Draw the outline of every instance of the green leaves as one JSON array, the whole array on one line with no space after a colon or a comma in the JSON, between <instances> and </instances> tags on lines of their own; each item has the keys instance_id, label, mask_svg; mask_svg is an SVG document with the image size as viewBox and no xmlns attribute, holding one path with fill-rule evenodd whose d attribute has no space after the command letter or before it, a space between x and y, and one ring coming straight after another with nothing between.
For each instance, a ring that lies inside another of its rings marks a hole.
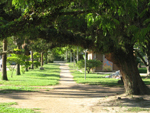
<instances>
[{"instance_id":1,"label":"green leaves","mask_svg":"<svg viewBox=\"0 0 150 113\"><path fill-rule=\"evenodd\" d=\"M115 23L115 24L119 25L120 23L117 19L113 18L113 20Z\"/></svg>"},{"instance_id":2,"label":"green leaves","mask_svg":"<svg viewBox=\"0 0 150 113\"><path fill-rule=\"evenodd\" d=\"M145 25L150 23L150 18L146 19L143 23Z\"/></svg>"},{"instance_id":3,"label":"green leaves","mask_svg":"<svg viewBox=\"0 0 150 113\"><path fill-rule=\"evenodd\" d=\"M150 8L145 8L144 11L143 9L141 13L139 13L139 17L142 18L146 13L149 9Z\"/></svg>"},{"instance_id":4,"label":"green leaves","mask_svg":"<svg viewBox=\"0 0 150 113\"><path fill-rule=\"evenodd\" d=\"M95 21L93 14L94 13L89 13L89 15L88 13L86 17L87 19L87 26L89 27L95 22L94 19Z\"/></svg>"},{"instance_id":5,"label":"green leaves","mask_svg":"<svg viewBox=\"0 0 150 113\"><path fill-rule=\"evenodd\" d=\"M12 56L8 57L7 58L7 62L11 63L14 62L17 64L25 65L25 60L30 58L28 57L30 56L27 56L23 55L22 50L18 49L14 49L14 50L16 53L10 55Z\"/></svg>"}]
</instances>

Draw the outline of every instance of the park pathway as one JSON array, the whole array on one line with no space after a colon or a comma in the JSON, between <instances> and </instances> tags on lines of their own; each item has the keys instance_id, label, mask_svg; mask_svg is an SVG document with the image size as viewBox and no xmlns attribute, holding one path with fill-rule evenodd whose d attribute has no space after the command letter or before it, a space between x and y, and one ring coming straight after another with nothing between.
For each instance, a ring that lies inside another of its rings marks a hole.
<instances>
[{"instance_id":1,"label":"park pathway","mask_svg":"<svg viewBox=\"0 0 150 113\"><path fill-rule=\"evenodd\" d=\"M19 105L14 105L14 107L23 108L40 108L40 110L37 110L43 113L98 113L91 107L96 105L102 97L112 96L116 95L116 93L120 94L123 93L123 88L114 88L98 86L91 85L93 86L87 85L77 84L73 81L73 77L70 72L69 67L64 63L60 63L60 67L61 71L60 76L60 84L55 86L51 86L52 90L41 90L38 92L18 92L4 95L0 94L0 101L3 102L17 102L18 104Z\"/></svg>"}]
</instances>

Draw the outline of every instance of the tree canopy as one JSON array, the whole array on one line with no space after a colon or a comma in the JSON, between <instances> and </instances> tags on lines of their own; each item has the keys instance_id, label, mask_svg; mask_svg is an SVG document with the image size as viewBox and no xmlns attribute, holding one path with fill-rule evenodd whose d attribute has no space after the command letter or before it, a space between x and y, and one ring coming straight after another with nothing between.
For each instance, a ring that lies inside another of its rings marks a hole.
<instances>
[{"instance_id":1,"label":"tree canopy","mask_svg":"<svg viewBox=\"0 0 150 113\"><path fill-rule=\"evenodd\" d=\"M31 39L35 40L39 38L45 39L47 42L51 42L56 45L75 45L90 49L96 52L106 53L106 58L114 63L118 66L121 71L123 78L125 89L127 94L145 94L150 93L148 88L145 85L140 77L137 69L136 64L133 45L137 42L141 43L149 40L150 22L150 0L113 0L63 0L28 0L24 1L20 0L2 0L0 3L0 39L6 38L10 36L14 36L23 34Z\"/></svg>"}]
</instances>

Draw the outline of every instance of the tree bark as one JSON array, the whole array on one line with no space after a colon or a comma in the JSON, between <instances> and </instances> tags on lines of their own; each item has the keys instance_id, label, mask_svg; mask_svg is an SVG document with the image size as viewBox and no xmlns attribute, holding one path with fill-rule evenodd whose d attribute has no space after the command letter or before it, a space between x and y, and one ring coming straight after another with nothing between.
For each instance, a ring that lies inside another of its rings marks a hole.
<instances>
[{"instance_id":1,"label":"tree bark","mask_svg":"<svg viewBox=\"0 0 150 113\"><path fill-rule=\"evenodd\" d=\"M78 53L79 50L77 46L77 63L79 59L79 54L78 56L79 52Z\"/></svg>"},{"instance_id":2,"label":"tree bark","mask_svg":"<svg viewBox=\"0 0 150 113\"><path fill-rule=\"evenodd\" d=\"M72 51L70 51L70 62L72 62Z\"/></svg>"},{"instance_id":3,"label":"tree bark","mask_svg":"<svg viewBox=\"0 0 150 113\"><path fill-rule=\"evenodd\" d=\"M2 80L8 80L7 75L6 65L7 57L7 53L3 53L2 56ZM3 41L3 51L7 51L7 40L5 38Z\"/></svg>"},{"instance_id":4,"label":"tree bark","mask_svg":"<svg viewBox=\"0 0 150 113\"><path fill-rule=\"evenodd\" d=\"M150 76L150 50L148 48L147 53L147 66L146 64L147 72L147 76ZM149 46L150 48L150 45Z\"/></svg>"},{"instance_id":5,"label":"tree bark","mask_svg":"<svg viewBox=\"0 0 150 113\"><path fill-rule=\"evenodd\" d=\"M34 69L33 56L33 51L31 51L31 60L32 64L31 65L31 69Z\"/></svg>"},{"instance_id":6,"label":"tree bark","mask_svg":"<svg viewBox=\"0 0 150 113\"><path fill-rule=\"evenodd\" d=\"M150 37L148 35L147 40L149 42L145 43L146 47L146 51L147 61L147 67L146 65L147 69L147 76L150 76L150 40L149 39Z\"/></svg>"},{"instance_id":7,"label":"tree bark","mask_svg":"<svg viewBox=\"0 0 150 113\"><path fill-rule=\"evenodd\" d=\"M26 66L25 71L28 71L28 67L27 68ZM27 62L29 60L24 60Z\"/></svg>"},{"instance_id":8,"label":"tree bark","mask_svg":"<svg viewBox=\"0 0 150 113\"><path fill-rule=\"evenodd\" d=\"M147 76L149 76L150 74L150 56L147 55L147 66L146 64L147 72Z\"/></svg>"},{"instance_id":9,"label":"tree bark","mask_svg":"<svg viewBox=\"0 0 150 113\"><path fill-rule=\"evenodd\" d=\"M48 49L46 52L45 61L46 59L45 64L49 63L47 61Z\"/></svg>"},{"instance_id":10,"label":"tree bark","mask_svg":"<svg viewBox=\"0 0 150 113\"><path fill-rule=\"evenodd\" d=\"M41 52L41 65L40 70L44 70L43 65L43 52Z\"/></svg>"},{"instance_id":11,"label":"tree bark","mask_svg":"<svg viewBox=\"0 0 150 113\"><path fill-rule=\"evenodd\" d=\"M150 91L146 85L145 85L140 76L138 70L137 66L133 58L132 61L128 62L129 61L120 62L119 67L123 80L125 89L125 92L130 95L131 94L137 94L135 95L140 94L145 94L150 93L150 92L146 92L149 91Z\"/></svg>"},{"instance_id":12,"label":"tree bark","mask_svg":"<svg viewBox=\"0 0 150 113\"><path fill-rule=\"evenodd\" d=\"M16 64L16 75L21 75L20 70L20 64Z\"/></svg>"},{"instance_id":13,"label":"tree bark","mask_svg":"<svg viewBox=\"0 0 150 113\"><path fill-rule=\"evenodd\" d=\"M138 67L137 69L137 64L135 58L135 56L133 54L133 50L132 47L128 53L127 52L123 52L123 50L109 54L106 55L106 58L111 61L117 65L121 73L124 84L125 92L128 95L132 95L132 94L136 95L145 94L150 94L150 90L145 84L142 80L139 74Z\"/></svg>"},{"instance_id":14,"label":"tree bark","mask_svg":"<svg viewBox=\"0 0 150 113\"><path fill-rule=\"evenodd\" d=\"M20 70L20 64L16 64L16 75L21 75ZM16 44L18 45L18 49L20 49L21 45L20 44Z\"/></svg>"},{"instance_id":15,"label":"tree bark","mask_svg":"<svg viewBox=\"0 0 150 113\"><path fill-rule=\"evenodd\" d=\"M150 66L149 65L145 68L147 68L147 76L150 76Z\"/></svg>"},{"instance_id":16,"label":"tree bark","mask_svg":"<svg viewBox=\"0 0 150 113\"><path fill-rule=\"evenodd\" d=\"M43 52L41 52L41 67L43 67Z\"/></svg>"}]
</instances>

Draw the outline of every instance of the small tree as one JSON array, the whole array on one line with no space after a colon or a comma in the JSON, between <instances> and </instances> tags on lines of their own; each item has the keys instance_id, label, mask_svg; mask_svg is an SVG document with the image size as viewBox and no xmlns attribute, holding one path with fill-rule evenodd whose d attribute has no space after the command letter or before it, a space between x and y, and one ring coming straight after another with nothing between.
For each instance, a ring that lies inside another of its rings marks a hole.
<instances>
[{"instance_id":1,"label":"small tree","mask_svg":"<svg viewBox=\"0 0 150 113\"><path fill-rule=\"evenodd\" d=\"M88 73L89 73L91 69L99 66L102 65L101 61L97 60L87 60L86 63L86 69ZM77 62L77 65L80 69L85 67L85 60L81 60Z\"/></svg>"},{"instance_id":2,"label":"small tree","mask_svg":"<svg viewBox=\"0 0 150 113\"><path fill-rule=\"evenodd\" d=\"M39 65L40 67L40 62L38 61L40 57L40 54L38 52L34 52L33 56L34 60L33 62L35 67L38 68Z\"/></svg>"},{"instance_id":3,"label":"small tree","mask_svg":"<svg viewBox=\"0 0 150 113\"><path fill-rule=\"evenodd\" d=\"M21 49L14 49L15 53L11 54L11 56L9 57L7 57L8 64L9 62L11 65L12 62L16 62L15 63L23 66L27 68L31 65L31 62L27 61L24 60L29 59L29 56L27 56L22 54L21 55L22 51ZM16 74L18 75L17 72L18 74L18 70L17 68ZM19 69L19 71L20 71L20 70ZM22 72L23 72L23 71L22 70ZM12 73L13 73L13 72L12 71Z\"/></svg>"}]
</instances>

